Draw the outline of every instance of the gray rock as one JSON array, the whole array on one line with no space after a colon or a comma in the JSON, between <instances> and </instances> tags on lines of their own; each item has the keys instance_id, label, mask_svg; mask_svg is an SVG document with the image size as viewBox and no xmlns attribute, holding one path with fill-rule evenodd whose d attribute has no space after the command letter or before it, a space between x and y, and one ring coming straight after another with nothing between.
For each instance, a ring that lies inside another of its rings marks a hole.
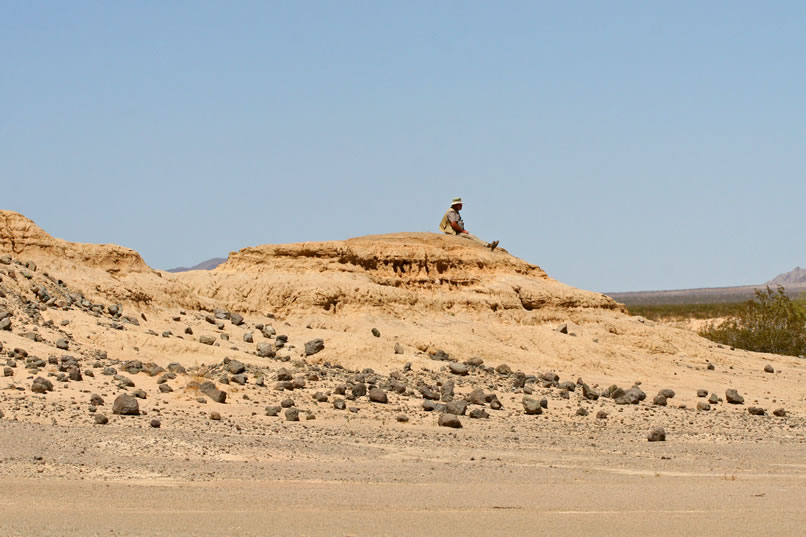
<instances>
[{"instance_id":1,"label":"gray rock","mask_svg":"<svg viewBox=\"0 0 806 537\"><path fill-rule=\"evenodd\" d=\"M245 385L247 382L248 376L244 373L239 373L241 374L234 375L230 377L230 380L235 383L241 385Z\"/></svg>"},{"instance_id":2,"label":"gray rock","mask_svg":"<svg viewBox=\"0 0 806 537\"><path fill-rule=\"evenodd\" d=\"M9 377L13 376L14 372L12 368L8 366L5 366L3 370L3 376L5 377Z\"/></svg>"},{"instance_id":3,"label":"gray rock","mask_svg":"<svg viewBox=\"0 0 806 537\"><path fill-rule=\"evenodd\" d=\"M43 393L53 391L53 385L51 381L42 377L36 377L32 383L32 390L36 393ZM38 385L42 387L36 389L33 387Z\"/></svg>"},{"instance_id":4,"label":"gray rock","mask_svg":"<svg viewBox=\"0 0 806 537\"><path fill-rule=\"evenodd\" d=\"M321 392L316 392L313 397L316 401L321 403L328 402L329 399L327 395Z\"/></svg>"},{"instance_id":5,"label":"gray rock","mask_svg":"<svg viewBox=\"0 0 806 537\"><path fill-rule=\"evenodd\" d=\"M470 366L462 363L454 362L449 363L449 368L452 374L463 376L467 375L469 372Z\"/></svg>"},{"instance_id":6,"label":"gray rock","mask_svg":"<svg viewBox=\"0 0 806 537\"><path fill-rule=\"evenodd\" d=\"M462 428L462 423L456 415L452 414L440 414L438 421L438 425L442 427L458 428Z\"/></svg>"},{"instance_id":7,"label":"gray rock","mask_svg":"<svg viewBox=\"0 0 806 537\"><path fill-rule=\"evenodd\" d=\"M567 323L563 323L556 328L556 331L562 334L568 334L568 327Z\"/></svg>"},{"instance_id":8,"label":"gray rock","mask_svg":"<svg viewBox=\"0 0 806 537\"><path fill-rule=\"evenodd\" d=\"M380 332L377 328L372 328L371 332L373 336L378 337L380 337L381 333Z\"/></svg>"},{"instance_id":9,"label":"gray rock","mask_svg":"<svg viewBox=\"0 0 806 537\"><path fill-rule=\"evenodd\" d=\"M496 372L501 375L509 375L512 373L512 369L506 364L499 364L495 369Z\"/></svg>"},{"instance_id":10,"label":"gray rock","mask_svg":"<svg viewBox=\"0 0 806 537\"><path fill-rule=\"evenodd\" d=\"M769 373L774 373L774 369L772 365L768 364L766 364L764 368L764 372Z\"/></svg>"},{"instance_id":11,"label":"gray rock","mask_svg":"<svg viewBox=\"0 0 806 537\"><path fill-rule=\"evenodd\" d=\"M321 351L325 348L324 341L319 338L308 341L305 344L305 352L306 356L310 356L315 354Z\"/></svg>"},{"instance_id":12,"label":"gray rock","mask_svg":"<svg viewBox=\"0 0 806 537\"><path fill-rule=\"evenodd\" d=\"M150 420L150 427L153 428L160 428L161 426L161 422L159 419L153 418L155 419Z\"/></svg>"},{"instance_id":13,"label":"gray rock","mask_svg":"<svg viewBox=\"0 0 806 537\"><path fill-rule=\"evenodd\" d=\"M542 408L539 401L528 396L524 396L522 402L525 413L529 415L537 415L542 414Z\"/></svg>"},{"instance_id":14,"label":"gray rock","mask_svg":"<svg viewBox=\"0 0 806 537\"><path fill-rule=\"evenodd\" d=\"M400 343L395 343L394 350L395 354L401 355L404 354L405 351L403 347Z\"/></svg>"},{"instance_id":15,"label":"gray rock","mask_svg":"<svg viewBox=\"0 0 806 537\"><path fill-rule=\"evenodd\" d=\"M137 398L142 399L146 399L147 395L145 391L141 389L140 389L133 391L132 395Z\"/></svg>"},{"instance_id":16,"label":"gray rock","mask_svg":"<svg viewBox=\"0 0 806 537\"><path fill-rule=\"evenodd\" d=\"M232 314L230 319L232 324L236 326L238 326L242 325L244 321L244 317L241 314L235 313L233 314Z\"/></svg>"},{"instance_id":17,"label":"gray rock","mask_svg":"<svg viewBox=\"0 0 806 537\"><path fill-rule=\"evenodd\" d=\"M663 427L654 427L649 433L647 437L648 441L651 442L666 441L666 433Z\"/></svg>"},{"instance_id":18,"label":"gray rock","mask_svg":"<svg viewBox=\"0 0 806 537\"><path fill-rule=\"evenodd\" d=\"M0 321L0 330L9 331L11 330L12 323L10 318L7 317L1 320Z\"/></svg>"},{"instance_id":19,"label":"gray rock","mask_svg":"<svg viewBox=\"0 0 806 537\"><path fill-rule=\"evenodd\" d=\"M69 348L69 341L65 338L61 338L56 341L55 346L59 349L64 350L68 350Z\"/></svg>"},{"instance_id":20,"label":"gray rock","mask_svg":"<svg viewBox=\"0 0 806 537\"><path fill-rule=\"evenodd\" d=\"M285 416L287 421L295 421L293 422L299 421L299 409L295 408L288 408L285 412Z\"/></svg>"},{"instance_id":21,"label":"gray rock","mask_svg":"<svg viewBox=\"0 0 806 537\"><path fill-rule=\"evenodd\" d=\"M166 383L162 383L161 385L160 383L158 388L161 393L170 393L174 391L173 388Z\"/></svg>"},{"instance_id":22,"label":"gray rock","mask_svg":"<svg viewBox=\"0 0 806 537\"><path fill-rule=\"evenodd\" d=\"M276 352L274 346L271 342L259 342L257 345L257 353L259 357L272 358L276 356Z\"/></svg>"},{"instance_id":23,"label":"gray rock","mask_svg":"<svg viewBox=\"0 0 806 537\"><path fill-rule=\"evenodd\" d=\"M90 404L96 406L103 406L104 404L104 398L97 394L92 394L90 398Z\"/></svg>"},{"instance_id":24,"label":"gray rock","mask_svg":"<svg viewBox=\"0 0 806 537\"><path fill-rule=\"evenodd\" d=\"M608 415L608 414L605 410L601 410L597 412L596 417L598 419L607 419Z\"/></svg>"},{"instance_id":25,"label":"gray rock","mask_svg":"<svg viewBox=\"0 0 806 537\"><path fill-rule=\"evenodd\" d=\"M229 364L226 366L231 374L238 374L242 373L246 370L246 366L241 361L237 360L230 360Z\"/></svg>"},{"instance_id":26,"label":"gray rock","mask_svg":"<svg viewBox=\"0 0 806 537\"><path fill-rule=\"evenodd\" d=\"M659 394L655 396L653 400L653 404L657 406L667 406L667 399L663 394Z\"/></svg>"},{"instance_id":27,"label":"gray rock","mask_svg":"<svg viewBox=\"0 0 806 537\"><path fill-rule=\"evenodd\" d=\"M210 419L214 421L219 421L221 420L221 416L219 412L217 411L211 411L210 415Z\"/></svg>"},{"instance_id":28,"label":"gray rock","mask_svg":"<svg viewBox=\"0 0 806 537\"><path fill-rule=\"evenodd\" d=\"M123 375L113 375L113 379L117 381L119 386L124 387L134 387L135 385L133 380Z\"/></svg>"},{"instance_id":29,"label":"gray rock","mask_svg":"<svg viewBox=\"0 0 806 537\"><path fill-rule=\"evenodd\" d=\"M388 400L387 394L381 389L377 387L372 387L369 391L368 397L371 402L386 404Z\"/></svg>"},{"instance_id":30,"label":"gray rock","mask_svg":"<svg viewBox=\"0 0 806 537\"><path fill-rule=\"evenodd\" d=\"M345 410L346 408L346 404L344 400L340 399L335 399L333 402L333 407L338 410Z\"/></svg>"},{"instance_id":31,"label":"gray rock","mask_svg":"<svg viewBox=\"0 0 806 537\"><path fill-rule=\"evenodd\" d=\"M282 367L277 371L276 379L279 381L291 381L293 377L289 371L286 368Z\"/></svg>"},{"instance_id":32,"label":"gray rock","mask_svg":"<svg viewBox=\"0 0 806 537\"><path fill-rule=\"evenodd\" d=\"M204 334L206 335L202 335L199 337L199 341L201 344L208 345L212 345L214 344L216 340L214 336L208 335Z\"/></svg>"},{"instance_id":33,"label":"gray rock","mask_svg":"<svg viewBox=\"0 0 806 537\"><path fill-rule=\"evenodd\" d=\"M731 404L744 404L744 398L738 394L737 390L733 389L726 389L726 401Z\"/></svg>"},{"instance_id":34,"label":"gray rock","mask_svg":"<svg viewBox=\"0 0 806 537\"><path fill-rule=\"evenodd\" d=\"M170 362L167 367L168 371L169 371L175 374L186 374L187 372L185 368L180 363L176 362Z\"/></svg>"},{"instance_id":35,"label":"gray rock","mask_svg":"<svg viewBox=\"0 0 806 537\"><path fill-rule=\"evenodd\" d=\"M659 395L663 395L666 399L670 399L674 398L676 394L674 390L670 389L666 388L668 389L663 389L659 391Z\"/></svg>"},{"instance_id":36,"label":"gray rock","mask_svg":"<svg viewBox=\"0 0 806 537\"><path fill-rule=\"evenodd\" d=\"M109 420L108 421L108 417L101 413L96 413L94 416L94 420L96 424L103 425L107 424Z\"/></svg>"},{"instance_id":37,"label":"gray rock","mask_svg":"<svg viewBox=\"0 0 806 537\"><path fill-rule=\"evenodd\" d=\"M465 415L468 403L463 400L459 400L450 402L445 405L445 412L448 413L458 415Z\"/></svg>"},{"instance_id":38,"label":"gray rock","mask_svg":"<svg viewBox=\"0 0 806 537\"><path fill-rule=\"evenodd\" d=\"M713 405L715 405L719 403L719 399L717 395L713 393L711 393L708 399L708 402Z\"/></svg>"},{"instance_id":39,"label":"gray rock","mask_svg":"<svg viewBox=\"0 0 806 537\"><path fill-rule=\"evenodd\" d=\"M246 332L243 336L243 341L250 344L254 342L253 333L252 331L248 331L250 332Z\"/></svg>"},{"instance_id":40,"label":"gray rock","mask_svg":"<svg viewBox=\"0 0 806 537\"><path fill-rule=\"evenodd\" d=\"M407 415L403 414L398 414L396 417L396 421L402 423L406 423L409 421L409 417Z\"/></svg>"},{"instance_id":41,"label":"gray rock","mask_svg":"<svg viewBox=\"0 0 806 537\"><path fill-rule=\"evenodd\" d=\"M484 392L482 388L477 388L473 390L466 398L469 404L485 405L487 401L486 402L486 397Z\"/></svg>"},{"instance_id":42,"label":"gray rock","mask_svg":"<svg viewBox=\"0 0 806 537\"><path fill-rule=\"evenodd\" d=\"M288 398L281 401L280 406L283 408L290 408L295 406L295 403L293 399L289 398Z\"/></svg>"},{"instance_id":43,"label":"gray rock","mask_svg":"<svg viewBox=\"0 0 806 537\"><path fill-rule=\"evenodd\" d=\"M696 408L700 411L709 411L712 409L711 408L710 404L704 401L698 401Z\"/></svg>"},{"instance_id":44,"label":"gray rock","mask_svg":"<svg viewBox=\"0 0 806 537\"><path fill-rule=\"evenodd\" d=\"M351 392L354 398L362 397L367 394L367 386L363 383L358 383L352 386Z\"/></svg>"},{"instance_id":45,"label":"gray rock","mask_svg":"<svg viewBox=\"0 0 806 537\"><path fill-rule=\"evenodd\" d=\"M582 387L582 391L584 399L593 400L598 400L600 394L594 390L584 383L580 386Z\"/></svg>"},{"instance_id":46,"label":"gray rock","mask_svg":"<svg viewBox=\"0 0 806 537\"><path fill-rule=\"evenodd\" d=\"M579 407L578 409L577 407L576 415L579 416L586 416L589 414L588 410L583 407Z\"/></svg>"},{"instance_id":47,"label":"gray rock","mask_svg":"<svg viewBox=\"0 0 806 537\"><path fill-rule=\"evenodd\" d=\"M115 400L113 404L113 414L120 415L140 415L139 404L136 398L127 394L120 394Z\"/></svg>"},{"instance_id":48,"label":"gray rock","mask_svg":"<svg viewBox=\"0 0 806 537\"><path fill-rule=\"evenodd\" d=\"M748 407L748 412L752 415L760 416L764 416L766 412L763 408L757 407Z\"/></svg>"},{"instance_id":49,"label":"gray rock","mask_svg":"<svg viewBox=\"0 0 806 537\"><path fill-rule=\"evenodd\" d=\"M703 398L708 396L708 390L706 389L702 389L702 388L697 390L697 396L699 397L703 397Z\"/></svg>"},{"instance_id":50,"label":"gray rock","mask_svg":"<svg viewBox=\"0 0 806 537\"><path fill-rule=\"evenodd\" d=\"M467 360L464 363L470 366L475 367L479 367L483 365L484 364L484 360L482 358L478 357L472 357Z\"/></svg>"},{"instance_id":51,"label":"gray rock","mask_svg":"<svg viewBox=\"0 0 806 537\"><path fill-rule=\"evenodd\" d=\"M469 417L473 419L484 419L489 418L489 415L484 408L475 408L469 413Z\"/></svg>"},{"instance_id":52,"label":"gray rock","mask_svg":"<svg viewBox=\"0 0 806 537\"><path fill-rule=\"evenodd\" d=\"M429 386L424 384L420 384L422 385L417 386L417 389L424 398L430 400L438 401L440 398L440 394L436 390Z\"/></svg>"},{"instance_id":53,"label":"gray rock","mask_svg":"<svg viewBox=\"0 0 806 537\"><path fill-rule=\"evenodd\" d=\"M779 408L773 411L773 415L777 417L786 417L787 414L784 408Z\"/></svg>"},{"instance_id":54,"label":"gray rock","mask_svg":"<svg viewBox=\"0 0 806 537\"><path fill-rule=\"evenodd\" d=\"M278 416L280 412L282 409L282 407L277 405L272 405L270 406L266 406L265 409L265 415L267 416L274 417Z\"/></svg>"},{"instance_id":55,"label":"gray rock","mask_svg":"<svg viewBox=\"0 0 806 537\"><path fill-rule=\"evenodd\" d=\"M199 391L214 401L220 403L226 403L227 393L223 391L218 389L215 384L211 381L206 381L199 385Z\"/></svg>"}]
</instances>

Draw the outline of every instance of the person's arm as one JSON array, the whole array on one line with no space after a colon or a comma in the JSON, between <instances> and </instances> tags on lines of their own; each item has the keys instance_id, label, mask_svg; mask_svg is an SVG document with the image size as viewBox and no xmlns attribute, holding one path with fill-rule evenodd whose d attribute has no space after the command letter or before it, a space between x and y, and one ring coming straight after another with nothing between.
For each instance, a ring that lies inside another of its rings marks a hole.
<instances>
[{"instance_id":1,"label":"person's arm","mask_svg":"<svg viewBox=\"0 0 806 537\"><path fill-rule=\"evenodd\" d=\"M463 233L467 233L467 231L460 227L458 223L459 222L451 221L449 222L453 230L458 234Z\"/></svg>"}]
</instances>

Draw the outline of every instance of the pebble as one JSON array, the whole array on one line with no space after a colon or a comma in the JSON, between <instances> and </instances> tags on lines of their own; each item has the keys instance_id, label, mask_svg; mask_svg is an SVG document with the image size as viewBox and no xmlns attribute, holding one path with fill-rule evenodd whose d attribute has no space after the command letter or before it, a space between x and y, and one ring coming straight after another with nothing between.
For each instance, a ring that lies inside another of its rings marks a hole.
<instances>
[{"instance_id":1,"label":"pebble","mask_svg":"<svg viewBox=\"0 0 806 537\"><path fill-rule=\"evenodd\" d=\"M738 394L737 390L733 389L726 389L726 401L731 404L744 404L744 398Z\"/></svg>"},{"instance_id":2,"label":"pebble","mask_svg":"<svg viewBox=\"0 0 806 537\"><path fill-rule=\"evenodd\" d=\"M140 415L139 405L136 398L127 394L120 394L115 400L113 404L113 414L120 415Z\"/></svg>"},{"instance_id":3,"label":"pebble","mask_svg":"<svg viewBox=\"0 0 806 537\"><path fill-rule=\"evenodd\" d=\"M155 428L160 428L161 426L161 422L159 419L153 418L155 419L150 420L150 427Z\"/></svg>"},{"instance_id":4,"label":"pebble","mask_svg":"<svg viewBox=\"0 0 806 537\"><path fill-rule=\"evenodd\" d=\"M446 413L439 416L438 422L438 426L444 427L457 428L462 428L462 423L456 415Z\"/></svg>"},{"instance_id":5,"label":"pebble","mask_svg":"<svg viewBox=\"0 0 806 537\"><path fill-rule=\"evenodd\" d=\"M107 424L109 420L108 419L106 415L100 413L96 413L94 416L94 420L96 424L103 425Z\"/></svg>"},{"instance_id":6,"label":"pebble","mask_svg":"<svg viewBox=\"0 0 806 537\"><path fill-rule=\"evenodd\" d=\"M666 433L663 427L654 427L649 433L647 437L648 441L651 442L666 441Z\"/></svg>"}]
</instances>

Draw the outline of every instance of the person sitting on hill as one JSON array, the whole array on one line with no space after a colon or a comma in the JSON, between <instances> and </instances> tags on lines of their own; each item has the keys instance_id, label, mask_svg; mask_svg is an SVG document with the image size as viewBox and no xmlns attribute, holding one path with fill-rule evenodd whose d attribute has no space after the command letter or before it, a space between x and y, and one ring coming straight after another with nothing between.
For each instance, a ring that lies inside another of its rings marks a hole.
<instances>
[{"instance_id":1,"label":"person sitting on hill","mask_svg":"<svg viewBox=\"0 0 806 537\"><path fill-rule=\"evenodd\" d=\"M445 214L440 222L439 229L444 233L450 235L455 235L470 239L487 247L492 251L498 246L499 242L498 240L488 243L476 236L468 232L464 227L464 223L459 212L463 206L462 198L457 197L452 200L451 206Z\"/></svg>"}]
</instances>

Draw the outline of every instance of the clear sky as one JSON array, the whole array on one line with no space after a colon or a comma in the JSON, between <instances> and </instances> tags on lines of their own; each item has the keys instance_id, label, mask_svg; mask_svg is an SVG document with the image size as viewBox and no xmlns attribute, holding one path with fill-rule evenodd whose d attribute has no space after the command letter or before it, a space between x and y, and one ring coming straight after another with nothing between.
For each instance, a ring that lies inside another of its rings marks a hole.
<instances>
[{"instance_id":1,"label":"clear sky","mask_svg":"<svg viewBox=\"0 0 806 537\"><path fill-rule=\"evenodd\" d=\"M463 196L466 228L574 286L602 292L757 284L806 261L806 2L798 1L501 1L191 1L4 1L0 10L0 208L20 211L56 237L82 242L115 243L136 249L155 268L189 265L255 244L326 240L400 231L433 231L453 196Z\"/></svg>"}]
</instances>

